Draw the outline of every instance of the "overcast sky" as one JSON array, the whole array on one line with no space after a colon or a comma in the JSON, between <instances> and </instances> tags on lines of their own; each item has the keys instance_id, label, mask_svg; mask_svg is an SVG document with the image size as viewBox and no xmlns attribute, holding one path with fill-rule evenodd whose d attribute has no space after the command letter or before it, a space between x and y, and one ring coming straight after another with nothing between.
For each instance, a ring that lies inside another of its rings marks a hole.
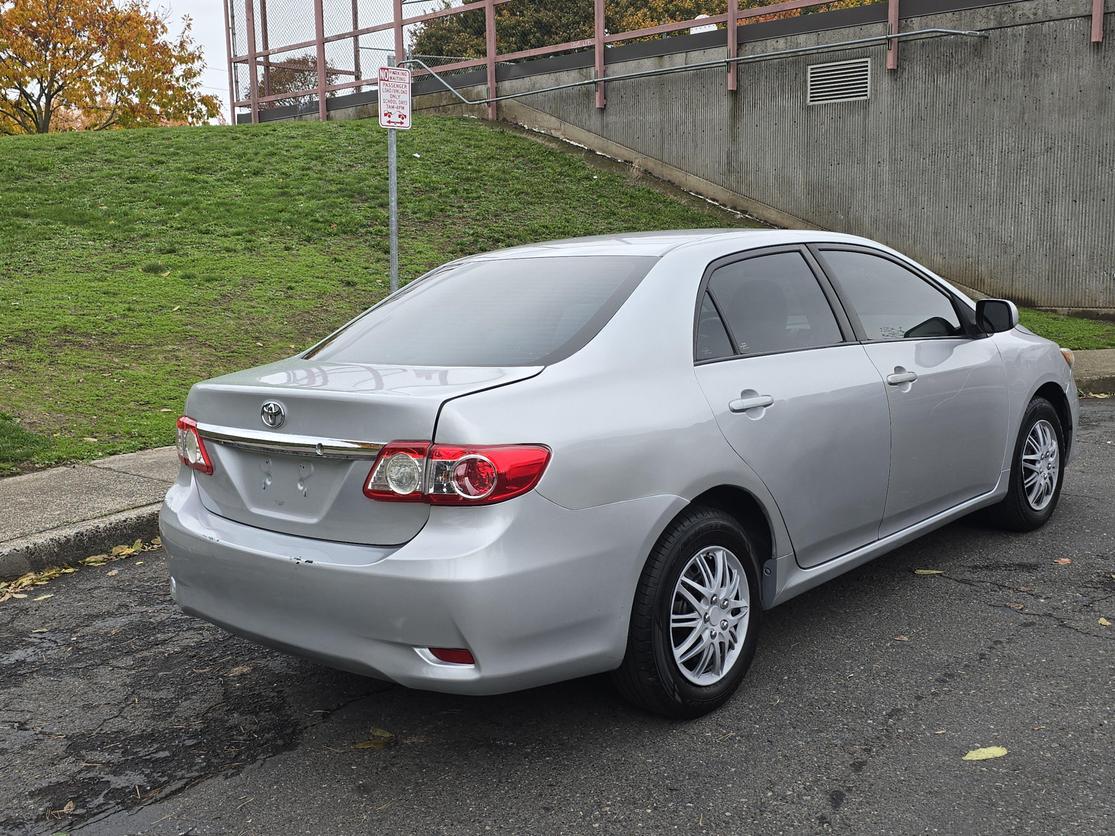
<instances>
[{"instance_id":1,"label":"overcast sky","mask_svg":"<svg viewBox=\"0 0 1115 836\"><path fill-rule=\"evenodd\" d=\"M218 96L222 103L222 114L228 119L228 80L223 18L221 0L157 0L153 4L156 8L167 10L171 35L175 37L181 33L183 15L192 18L194 39L203 49L207 67L202 80L206 92Z\"/></svg>"}]
</instances>

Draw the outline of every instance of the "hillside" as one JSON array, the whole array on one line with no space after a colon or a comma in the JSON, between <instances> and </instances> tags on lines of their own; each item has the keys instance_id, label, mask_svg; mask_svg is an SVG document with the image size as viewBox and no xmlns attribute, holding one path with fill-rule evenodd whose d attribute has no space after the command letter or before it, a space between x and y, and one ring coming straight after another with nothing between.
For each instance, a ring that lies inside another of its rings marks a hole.
<instances>
[{"instance_id":1,"label":"hillside","mask_svg":"<svg viewBox=\"0 0 1115 836\"><path fill-rule=\"evenodd\" d=\"M0 138L0 473L171 443L188 386L198 379L292 354L385 295L388 261L384 134L370 121L227 128L187 128ZM401 272L404 281L444 261L474 252L537 240L629 230L737 225L741 219L700 201L645 185L616 167L596 165L577 152L474 120L426 117L400 136Z\"/></svg>"}]
</instances>

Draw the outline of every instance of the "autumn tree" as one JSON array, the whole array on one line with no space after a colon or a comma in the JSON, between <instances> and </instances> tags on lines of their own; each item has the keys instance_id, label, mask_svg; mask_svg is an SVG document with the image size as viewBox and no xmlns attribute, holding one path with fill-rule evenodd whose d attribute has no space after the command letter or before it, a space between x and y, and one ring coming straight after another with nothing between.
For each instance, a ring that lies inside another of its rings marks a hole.
<instances>
[{"instance_id":1,"label":"autumn tree","mask_svg":"<svg viewBox=\"0 0 1115 836\"><path fill-rule=\"evenodd\" d=\"M0 133L44 133L61 127L94 129L203 122L219 113L218 99L201 93L200 78L204 65L202 52L192 39L189 19L179 37L169 37L165 20L142 0L129 0L119 5L110 0L0 0Z\"/></svg>"},{"instance_id":2,"label":"autumn tree","mask_svg":"<svg viewBox=\"0 0 1115 836\"><path fill-rule=\"evenodd\" d=\"M517 0L496 7L497 50L502 54L591 38L594 33L593 0L567 0L561 3L550 0ZM419 57L476 58L485 54L485 22L483 10L478 10L435 19L421 25L411 43L411 52ZM608 32L632 31L671 22L693 19L701 15L714 16L726 12L725 0L607 0L605 7L605 25ZM835 0L818 9L829 10L867 4L876 0ZM810 8L773 13L753 20L772 20L816 11ZM778 0L740 0L740 10L772 4ZM451 0L442 0L443 7L448 8Z\"/></svg>"},{"instance_id":3,"label":"autumn tree","mask_svg":"<svg viewBox=\"0 0 1115 836\"><path fill-rule=\"evenodd\" d=\"M505 53L591 38L594 30L593 0L571 0L564 2L549 0L517 0L495 8L498 51ZM437 18L421 26L411 43L411 52L418 56L478 57L484 54L485 34L484 13L479 11ZM694 18L701 14L714 15L724 13L724 0L608 0L606 7L606 28L612 32L629 31L668 22ZM447 8L449 0L442 0Z\"/></svg>"}]
</instances>

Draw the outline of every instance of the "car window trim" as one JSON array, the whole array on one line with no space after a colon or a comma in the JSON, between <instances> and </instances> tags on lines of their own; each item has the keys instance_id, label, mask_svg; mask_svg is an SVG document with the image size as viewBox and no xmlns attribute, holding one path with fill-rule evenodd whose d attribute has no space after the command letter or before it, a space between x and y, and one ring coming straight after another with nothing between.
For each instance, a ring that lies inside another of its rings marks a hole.
<instances>
[{"instance_id":1,"label":"car window trim","mask_svg":"<svg viewBox=\"0 0 1115 836\"><path fill-rule=\"evenodd\" d=\"M740 251L716 258L706 266L699 286L694 310L692 346L694 366L714 363L837 347L857 341L853 327L843 308L838 295L818 263L803 243L771 246ZM741 261L789 252L799 253L814 277L832 313L841 337L839 342L824 345L765 352L742 353L737 350L738 343L730 326L708 288L712 274L719 268ZM701 306L706 293L712 303L729 338L733 351L732 355L716 358L698 359L697 352Z\"/></svg>"},{"instance_id":2,"label":"car window trim","mask_svg":"<svg viewBox=\"0 0 1115 836\"><path fill-rule=\"evenodd\" d=\"M911 343L928 340L968 340L987 336L975 328L974 312L970 312L967 305L948 288L909 262L890 253L868 246L847 243L819 241L806 244L807 248L814 257L835 291L856 335L857 342L861 344L873 344L897 342ZM868 337L856 310L840 286L835 270L822 254L826 251L840 251L857 252L885 259L912 274L948 300L964 333L959 335L946 335L930 337L872 339Z\"/></svg>"}]
</instances>

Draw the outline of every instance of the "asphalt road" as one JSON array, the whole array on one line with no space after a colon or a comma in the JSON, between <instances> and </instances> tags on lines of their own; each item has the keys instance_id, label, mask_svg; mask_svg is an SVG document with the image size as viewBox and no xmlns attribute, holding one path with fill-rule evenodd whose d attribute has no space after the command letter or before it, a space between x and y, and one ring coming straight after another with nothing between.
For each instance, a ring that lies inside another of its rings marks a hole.
<instances>
[{"instance_id":1,"label":"asphalt road","mask_svg":"<svg viewBox=\"0 0 1115 836\"><path fill-rule=\"evenodd\" d=\"M38 590L47 600L11 600L0 607L0 831L20 833L294 834L405 833L809 833L1110 833L1115 831L1115 629L1097 621L1115 618L1115 402L1089 401L1058 513L1042 531L1010 536L968 521L957 523L770 612L752 671L734 700L716 714L693 722L671 724L620 704L602 677L495 698L465 698L415 692L315 666L256 646L178 613L168 596L161 551L63 577ZM977 763L961 759L973 747L1006 746L1006 756ZM916 576L914 568L941 568L942 575Z\"/></svg>"}]
</instances>

